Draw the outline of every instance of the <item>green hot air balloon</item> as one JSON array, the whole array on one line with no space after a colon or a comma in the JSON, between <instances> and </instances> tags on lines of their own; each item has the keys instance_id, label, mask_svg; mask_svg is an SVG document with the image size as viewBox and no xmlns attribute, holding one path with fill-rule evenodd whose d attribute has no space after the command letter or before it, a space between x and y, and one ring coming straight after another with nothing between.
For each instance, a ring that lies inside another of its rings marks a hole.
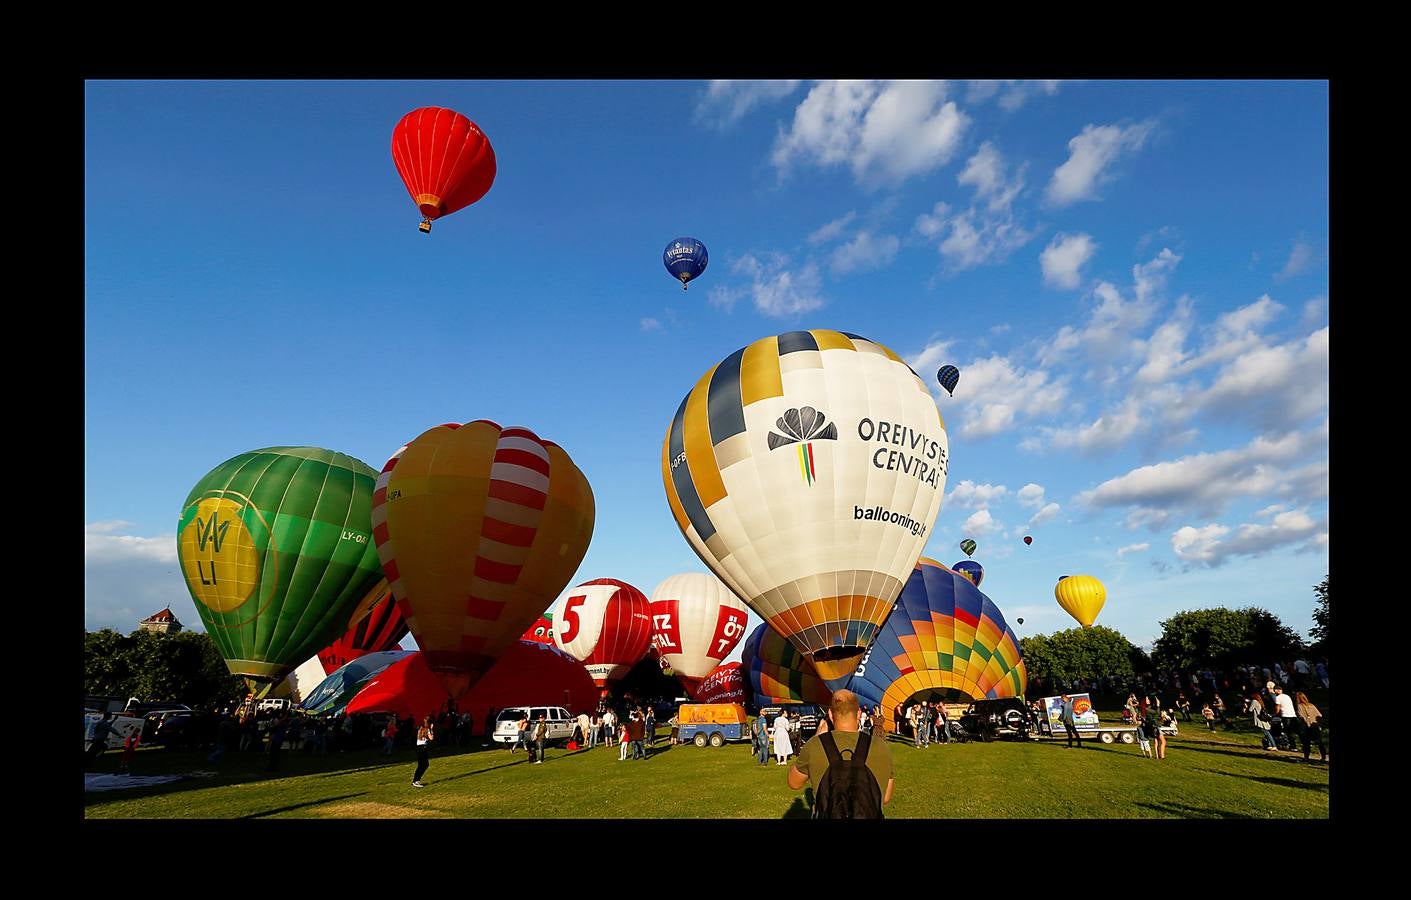
<instances>
[{"instance_id":1,"label":"green hot air balloon","mask_svg":"<svg viewBox=\"0 0 1411 900\"><path fill-rule=\"evenodd\" d=\"M978 545L973 539L968 539L968 538L961 541L959 546L968 557L972 556Z\"/></svg>"},{"instance_id":2,"label":"green hot air balloon","mask_svg":"<svg viewBox=\"0 0 1411 900\"><path fill-rule=\"evenodd\" d=\"M311 447L276 447L247 452L222 463L201 479L186 498L176 534L181 568L206 630L215 641L232 673L241 675L261 696L296 666L342 635L354 608L383 575L372 533L371 508L377 472L361 461L337 452Z\"/></svg>"}]
</instances>

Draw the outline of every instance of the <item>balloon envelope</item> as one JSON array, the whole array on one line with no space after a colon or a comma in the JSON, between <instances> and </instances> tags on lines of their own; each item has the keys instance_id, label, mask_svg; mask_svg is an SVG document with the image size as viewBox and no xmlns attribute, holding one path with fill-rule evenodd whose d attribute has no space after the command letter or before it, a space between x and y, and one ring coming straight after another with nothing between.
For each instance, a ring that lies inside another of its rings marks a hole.
<instances>
[{"instance_id":1,"label":"balloon envelope","mask_svg":"<svg viewBox=\"0 0 1411 900\"><path fill-rule=\"evenodd\" d=\"M825 681L841 687L882 622L921 552L940 507L948 462L948 443L943 421L925 384L893 351L860 336L818 329L767 337L739 350L708 371L682 401L661 447L663 481L674 518L696 553L728 587L801 652L808 654Z\"/></svg>"},{"instance_id":2,"label":"balloon envelope","mask_svg":"<svg viewBox=\"0 0 1411 900\"><path fill-rule=\"evenodd\" d=\"M430 231L429 222L457 211L481 199L490 189L496 174L496 159L488 139L476 124L460 113L440 107L424 107L406 114L394 128L391 147L394 163L408 191L424 218L423 231Z\"/></svg>"},{"instance_id":3,"label":"balloon envelope","mask_svg":"<svg viewBox=\"0 0 1411 900\"><path fill-rule=\"evenodd\" d=\"M424 432L390 459L377 482L372 517L378 554L408 625L430 668L442 675L452 696L459 696L491 667L499 655L535 622L574 573L586 552L594 522L594 497L586 479L562 448L522 427L505 427L481 419L464 425L441 425Z\"/></svg>"},{"instance_id":4,"label":"balloon envelope","mask_svg":"<svg viewBox=\"0 0 1411 900\"><path fill-rule=\"evenodd\" d=\"M922 558L902 591L896 607L848 685L866 705L880 705L888 718L896 706L922 690L956 690L974 699L1022 697L1027 687L1027 672L1020 653L1018 639L997 606L966 577L930 559Z\"/></svg>"},{"instance_id":5,"label":"balloon envelope","mask_svg":"<svg viewBox=\"0 0 1411 900\"><path fill-rule=\"evenodd\" d=\"M1087 575L1076 575L1062 577L1055 588L1055 596L1060 606L1085 628L1091 626L1105 603L1106 592L1104 586L1097 578Z\"/></svg>"},{"instance_id":6,"label":"balloon envelope","mask_svg":"<svg viewBox=\"0 0 1411 900\"><path fill-rule=\"evenodd\" d=\"M586 582L570 589L556 606L556 627L553 636L556 647L582 662L600 689L623 677L647 655L651 640L650 602L641 591L626 582L605 578Z\"/></svg>"},{"instance_id":7,"label":"balloon envelope","mask_svg":"<svg viewBox=\"0 0 1411 900\"><path fill-rule=\"evenodd\" d=\"M744 704L746 700L746 681L741 663L732 662L723 664L715 669L699 682L692 696L698 703L735 703Z\"/></svg>"},{"instance_id":8,"label":"balloon envelope","mask_svg":"<svg viewBox=\"0 0 1411 900\"><path fill-rule=\"evenodd\" d=\"M656 587L651 597L652 645L692 697L695 686L724 661L743 638L747 629L748 614L745 605L715 576L704 573L684 573L669 577Z\"/></svg>"},{"instance_id":9,"label":"balloon envelope","mask_svg":"<svg viewBox=\"0 0 1411 900\"><path fill-rule=\"evenodd\" d=\"M545 613L520 637L520 640L544 644L554 646L552 613Z\"/></svg>"},{"instance_id":10,"label":"balloon envelope","mask_svg":"<svg viewBox=\"0 0 1411 900\"><path fill-rule=\"evenodd\" d=\"M366 654L337 669L313 690L300 704L300 709L315 715L341 713L349 703L375 675L402 659L412 655L412 651L390 651Z\"/></svg>"},{"instance_id":11,"label":"balloon envelope","mask_svg":"<svg viewBox=\"0 0 1411 900\"><path fill-rule=\"evenodd\" d=\"M978 588L982 584L984 573L983 568L981 564L972 560L967 559L958 562L952 566L952 570L965 576Z\"/></svg>"},{"instance_id":12,"label":"balloon envelope","mask_svg":"<svg viewBox=\"0 0 1411 900\"><path fill-rule=\"evenodd\" d=\"M1025 535L1023 540L1026 545L1031 545L1033 541L1032 536Z\"/></svg>"},{"instance_id":13,"label":"balloon envelope","mask_svg":"<svg viewBox=\"0 0 1411 900\"><path fill-rule=\"evenodd\" d=\"M371 538L371 505L376 472L360 461L340 453L313 447L273 447L242 454L221 464L201 479L186 498L177 528L177 549L181 569L202 621L233 673L265 684L262 693L346 630L352 612L383 576Z\"/></svg>"},{"instance_id":14,"label":"balloon envelope","mask_svg":"<svg viewBox=\"0 0 1411 900\"><path fill-rule=\"evenodd\" d=\"M755 703L763 705L794 702L808 702L827 705L833 693L819 676L810 660L765 623L761 623L747 638L743 647L741 665L746 683Z\"/></svg>"},{"instance_id":15,"label":"balloon envelope","mask_svg":"<svg viewBox=\"0 0 1411 900\"><path fill-rule=\"evenodd\" d=\"M704 244L695 238L681 237L668 243L663 253L663 263L670 274L682 282L684 290L690 281L702 274L708 263L708 253Z\"/></svg>"},{"instance_id":16,"label":"balloon envelope","mask_svg":"<svg viewBox=\"0 0 1411 900\"><path fill-rule=\"evenodd\" d=\"M952 365L946 365L939 369L937 375L938 380L942 387L946 389L948 394L953 396L953 392L958 383L960 375L959 369Z\"/></svg>"},{"instance_id":17,"label":"balloon envelope","mask_svg":"<svg viewBox=\"0 0 1411 900\"><path fill-rule=\"evenodd\" d=\"M378 583L382 593L369 614L357 621L337 640L318 653L318 658L326 673L331 675L336 669L365 654L395 650L409 631L388 585L384 580Z\"/></svg>"},{"instance_id":18,"label":"balloon envelope","mask_svg":"<svg viewBox=\"0 0 1411 900\"><path fill-rule=\"evenodd\" d=\"M973 539L965 539L960 542L960 549L969 557L974 553L978 545Z\"/></svg>"}]
</instances>

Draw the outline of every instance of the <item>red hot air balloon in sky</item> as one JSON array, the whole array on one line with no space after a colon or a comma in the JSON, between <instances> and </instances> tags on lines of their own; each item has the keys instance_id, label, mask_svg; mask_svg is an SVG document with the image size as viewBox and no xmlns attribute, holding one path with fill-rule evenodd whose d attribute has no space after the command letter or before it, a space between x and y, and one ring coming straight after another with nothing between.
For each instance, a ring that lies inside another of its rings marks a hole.
<instances>
[{"instance_id":1,"label":"red hot air balloon in sky","mask_svg":"<svg viewBox=\"0 0 1411 900\"><path fill-rule=\"evenodd\" d=\"M557 646L582 662L600 688L626 675L630 668L647 655L651 636L650 606L647 597L637 588L616 579L604 578L583 583L569 590L562 599L554 616L555 627L553 637Z\"/></svg>"},{"instance_id":2,"label":"red hot air balloon in sky","mask_svg":"<svg viewBox=\"0 0 1411 900\"><path fill-rule=\"evenodd\" d=\"M424 218L419 227L423 233L430 233L432 220L455 212L478 201L489 191L496 174L496 159L489 140L477 125L465 116L452 110L438 107L423 107L406 114L394 128L391 147L394 163L410 194Z\"/></svg>"},{"instance_id":3,"label":"red hot air balloon in sky","mask_svg":"<svg viewBox=\"0 0 1411 900\"><path fill-rule=\"evenodd\" d=\"M1031 545L1033 541L1032 536L1027 535L1022 539L1026 545Z\"/></svg>"}]
</instances>

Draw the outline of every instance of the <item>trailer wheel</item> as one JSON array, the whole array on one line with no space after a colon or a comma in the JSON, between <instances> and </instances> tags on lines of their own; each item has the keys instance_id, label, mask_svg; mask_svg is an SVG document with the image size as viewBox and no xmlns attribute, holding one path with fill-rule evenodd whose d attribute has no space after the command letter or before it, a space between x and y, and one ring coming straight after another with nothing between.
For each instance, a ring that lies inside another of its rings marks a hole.
<instances>
[{"instance_id":1,"label":"trailer wheel","mask_svg":"<svg viewBox=\"0 0 1411 900\"><path fill-rule=\"evenodd\" d=\"M710 745L717 748L721 747L725 742L723 735L719 732L711 733L709 740Z\"/></svg>"},{"instance_id":2,"label":"trailer wheel","mask_svg":"<svg viewBox=\"0 0 1411 900\"><path fill-rule=\"evenodd\" d=\"M707 738L705 734L697 731L693 739L693 744L697 747L704 748L707 744Z\"/></svg>"},{"instance_id":3,"label":"trailer wheel","mask_svg":"<svg viewBox=\"0 0 1411 900\"><path fill-rule=\"evenodd\" d=\"M1120 737L1121 743L1129 745L1135 743L1135 739L1133 733L1129 731L1121 733Z\"/></svg>"},{"instance_id":4,"label":"trailer wheel","mask_svg":"<svg viewBox=\"0 0 1411 900\"><path fill-rule=\"evenodd\" d=\"M1114 743L1114 737L1113 733L1104 731L1100 733L1099 737L1102 743L1109 745Z\"/></svg>"}]
</instances>

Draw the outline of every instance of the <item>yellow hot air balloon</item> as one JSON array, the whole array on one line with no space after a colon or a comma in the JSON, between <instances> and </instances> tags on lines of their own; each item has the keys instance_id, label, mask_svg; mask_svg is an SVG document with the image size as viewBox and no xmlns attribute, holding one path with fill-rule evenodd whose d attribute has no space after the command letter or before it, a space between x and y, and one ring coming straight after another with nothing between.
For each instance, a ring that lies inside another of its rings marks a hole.
<instances>
[{"instance_id":1,"label":"yellow hot air balloon","mask_svg":"<svg viewBox=\"0 0 1411 900\"><path fill-rule=\"evenodd\" d=\"M450 695L457 696L472 686L551 604L573 576L587 550L596 514L588 480L560 447L529 430L481 420L462 425L443 425L430 429L403 448L385 465L372 498L373 533L385 575L428 666L442 676Z\"/></svg>"},{"instance_id":2,"label":"yellow hot air balloon","mask_svg":"<svg viewBox=\"0 0 1411 900\"><path fill-rule=\"evenodd\" d=\"M1104 585L1095 577L1087 575L1075 575L1061 578L1055 588L1055 596L1060 606L1085 628L1090 627L1094 622L1105 602L1106 592Z\"/></svg>"},{"instance_id":3,"label":"yellow hot air balloon","mask_svg":"<svg viewBox=\"0 0 1411 900\"><path fill-rule=\"evenodd\" d=\"M767 337L739 350L705 373L681 404L663 442L662 471L668 502L678 525L697 554L728 587L811 661L831 688L842 687L887 616L926 543L941 505L948 463L948 438L930 389L903 360L886 347L856 335L817 328Z\"/></svg>"}]
</instances>

